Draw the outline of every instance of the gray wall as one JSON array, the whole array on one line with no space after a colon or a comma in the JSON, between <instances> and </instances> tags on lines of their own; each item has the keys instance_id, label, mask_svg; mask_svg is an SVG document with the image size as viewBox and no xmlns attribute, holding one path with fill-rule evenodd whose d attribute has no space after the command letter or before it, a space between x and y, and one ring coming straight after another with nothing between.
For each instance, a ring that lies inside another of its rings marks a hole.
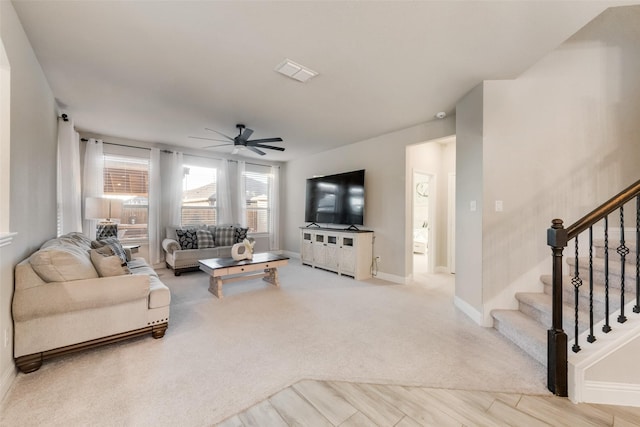
<instances>
[{"instance_id":1,"label":"gray wall","mask_svg":"<svg viewBox=\"0 0 640 427\"><path fill-rule=\"evenodd\" d=\"M461 101L457 107L458 175L458 252L456 295L477 310L486 324L490 324L490 310L494 308L517 308L514 292L542 290L539 275L551 273L550 252L546 244L546 230L553 218L563 218L568 225L636 180L640 179L638 139L640 135L640 82L637 78L640 73L640 33L636 30L640 17L640 7L610 8L516 79L509 81L488 81ZM469 210L465 191L471 191L484 202L478 205L483 221L467 222L462 213ZM482 237L482 248L464 249L461 243L475 242L479 232ZM481 168L481 173L464 178L462 170L469 167ZM493 205L497 199L504 202L504 212L496 212ZM482 295L478 295L478 277L482 277ZM482 190L476 189L476 179L482 179ZM483 145L481 151L469 152L479 144Z\"/></svg>"},{"instance_id":2,"label":"gray wall","mask_svg":"<svg viewBox=\"0 0 640 427\"><path fill-rule=\"evenodd\" d=\"M383 258L379 266L380 276L391 280L402 281L411 274L411 227L407 226L407 218L411 218L411 207L405 196L407 178L411 174L406 169L406 146L452 135L454 131L454 118L448 118L443 120L433 121L342 147L288 162L286 166L282 219L284 236L283 250L293 253L300 253L300 226L304 226L305 192L306 179L318 175L325 175L361 169L366 169L365 178L366 196L364 228L371 229L375 231L374 256L379 255Z\"/></svg>"},{"instance_id":3,"label":"gray wall","mask_svg":"<svg viewBox=\"0 0 640 427\"><path fill-rule=\"evenodd\" d=\"M483 309L482 290L482 270L483 266L482 247L483 179L483 85L479 85L467 94L456 106L456 255L456 282L455 297L456 305L475 320L480 321ZM471 210L471 204L475 204L475 209Z\"/></svg>"},{"instance_id":4,"label":"gray wall","mask_svg":"<svg viewBox=\"0 0 640 427\"><path fill-rule=\"evenodd\" d=\"M54 97L11 3L6 1L0 1L0 35L11 67L10 174L10 231L18 233L12 244L0 249L0 337L4 338L5 330L12 336L11 299L13 292L13 266L26 257L44 242L56 236L56 175L57 113ZM6 348L0 338L0 392L4 393L12 380L14 373L12 339Z\"/></svg>"}]
</instances>

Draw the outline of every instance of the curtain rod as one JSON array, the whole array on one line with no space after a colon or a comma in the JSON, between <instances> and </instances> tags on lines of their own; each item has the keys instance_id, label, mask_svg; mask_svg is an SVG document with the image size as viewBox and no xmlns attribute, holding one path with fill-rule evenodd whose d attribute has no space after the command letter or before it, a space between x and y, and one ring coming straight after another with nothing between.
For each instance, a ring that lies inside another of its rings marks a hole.
<instances>
[{"instance_id":1,"label":"curtain rod","mask_svg":"<svg viewBox=\"0 0 640 427\"><path fill-rule=\"evenodd\" d=\"M238 160L213 157L191 154L187 153L183 153L183 155L197 157L214 160L225 160L238 163ZM151 148L133 146L124 144L114 143L103 141L103 144L118 146L129 148L133 148L147 150L151 151ZM277 165L271 165L259 164L245 161L245 163L250 165L270 167L274 167L281 168ZM174 151L163 149L161 149L160 152L170 154L174 153ZM89 139L85 138L81 138L81 141L88 142Z\"/></svg>"}]
</instances>

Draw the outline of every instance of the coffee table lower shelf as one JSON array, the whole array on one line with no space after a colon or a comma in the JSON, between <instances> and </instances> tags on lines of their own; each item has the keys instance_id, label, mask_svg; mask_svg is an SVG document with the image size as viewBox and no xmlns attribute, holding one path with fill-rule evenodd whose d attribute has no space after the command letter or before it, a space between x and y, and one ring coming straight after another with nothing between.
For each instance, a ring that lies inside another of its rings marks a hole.
<instances>
[{"instance_id":1,"label":"coffee table lower shelf","mask_svg":"<svg viewBox=\"0 0 640 427\"><path fill-rule=\"evenodd\" d=\"M277 287L280 287L277 268L288 264L288 257L269 253L254 254L253 259L249 260L236 261L231 258L214 258L199 261L199 268L203 271L210 275L209 283L209 291L221 300L223 297L223 284L243 280L247 280L261 278L265 281ZM261 273L253 273L261 270Z\"/></svg>"}]
</instances>

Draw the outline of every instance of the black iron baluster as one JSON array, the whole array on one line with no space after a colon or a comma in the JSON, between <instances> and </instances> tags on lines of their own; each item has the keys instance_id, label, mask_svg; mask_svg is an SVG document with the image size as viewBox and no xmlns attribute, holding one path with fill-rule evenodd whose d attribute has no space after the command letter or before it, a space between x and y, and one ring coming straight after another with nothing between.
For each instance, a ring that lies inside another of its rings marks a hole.
<instances>
[{"instance_id":1,"label":"black iron baluster","mask_svg":"<svg viewBox=\"0 0 640 427\"><path fill-rule=\"evenodd\" d=\"M610 309L609 298L609 277L608 238L608 216L604 216L604 252L605 257L604 264L605 286L605 323L602 328L603 332L607 333L611 331L611 328L609 322Z\"/></svg>"},{"instance_id":2,"label":"black iron baluster","mask_svg":"<svg viewBox=\"0 0 640 427\"><path fill-rule=\"evenodd\" d=\"M574 335L574 339L575 343L572 347L572 350L577 353L581 350L578 342L579 326L578 328L579 306L579 288L582 284L582 280L579 276L578 245L578 235L575 238L575 273L571 280L574 287L575 303L575 316Z\"/></svg>"},{"instance_id":3,"label":"black iron baluster","mask_svg":"<svg viewBox=\"0 0 640 427\"><path fill-rule=\"evenodd\" d=\"M592 343L597 340L594 335L593 303L593 227L589 227L589 311L590 333L587 338L588 343Z\"/></svg>"},{"instance_id":4,"label":"black iron baluster","mask_svg":"<svg viewBox=\"0 0 640 427\"><path fill-rule=\"evenodd\" d=\"M636 303L633 309L634 313L640 313L640 194L636 198Z\"/></svg>"},{"instance_id":5,"label":"black iron baluster","mask_svg":"<svg viewBox=\"0 0 640 427\"><path fill-rule=\"evenodd\" d=\"M625 270L626 256L629 252L629 249L625 246L624 229L624 220L623 205L620 208L620 246L616 249L621 258L621 288L620 299L621 301L620 314L617 319L619 323L624 323L627 319L624 314L625 290Z\"/></svg>"}]
</instances>

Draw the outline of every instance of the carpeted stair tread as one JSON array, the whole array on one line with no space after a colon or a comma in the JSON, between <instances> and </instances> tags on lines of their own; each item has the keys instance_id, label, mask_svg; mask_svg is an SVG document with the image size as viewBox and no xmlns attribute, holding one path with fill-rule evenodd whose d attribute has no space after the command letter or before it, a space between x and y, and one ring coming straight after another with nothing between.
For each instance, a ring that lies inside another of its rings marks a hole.
<instances>
[{"instance_id":1,"label":"carpeted stair tread","mask_svg":"<svg viewBox=\"0 0 640 427\"><path fill-rule=\"evenodd\" d=\"M625 246L629 248L635 254L636 243L636 239L635 232L630 233L625 232ZM608 244L609 250L610 255L620 244L619 236L617 235L615 236L609 236ZM604 250L604 239L593 239L593 248L600 249Z\"/></svg>"},{"instance_id":2,"label":"carpeted stair tread","mask_svg":"<svg viewBox=\"0 0 640 427\"><path fill-rule=\"evenodd\" d=\"M621 264L619 261L615 262L609 259L609 284L610 288L621 288ZM605 280L604 271L604 266L605 260L601 258L593 258L593 274L594 284L604 285ZM635 263L632 267L627 262L625 265L625 287L630 289L632 285L635 289ZM589 277L589 263L588 258L579 258L579 269L580 276L583 280L583 283L588 283ZM575 258L571 257L566 260L569 267L567 273L574 273Z\"/></svg>"},{"instance_id":3,"label":"carpeted stair tread","mask_svg":"<svg viewBox=\"0 0 640 427\"><path fill-rule=\"evenodd\" d=\"M536 321L517 310L492 310L491 314L494 319L494 328L507 338L517 345L537 361L546 366L547 362L547 333L545 327L540 323Z\"/></svg>"},{"instance_id":4,"label":"carpeted stair tread","mask_svg":"<svg viewBox=\"0 0 640 427\"><path fill-rule=\"evenodd\" d=\"M519 310L523 313L542 325L544 329L550 328L552 323L552 299L550 295L543 293L535 293L524 292L515 294L519 304ZM569 338L573 338L574 334L575 314L573 305L567 304L563 304L563 326ZM589 306L585 306L579 310L579 316L578 323L580 332L588 329L589 325L589 312L585 309Z\"/></svg>"},{"instance_id":5,"label":"carpeted stair tread","mask_svg":"<svg viewBox=\"0 0 640 427\"><path fill-rule=\"evenodd\" d=\"M605 311L605 287L594 282L593 293L594 316L603 318ZM575 298L574 291L574 287L571 283L571 276L564 276L563 285L563 302L573 305ZM579 303L581 307L589 307L589 284L587 280L579 289ZM617 290L609 293L610 302L610 311L614 311L618 309L620 304L619 297L619 288L614 288ZM541 280L544 286L544 293L552 295L552 275L542 275Z\"/></svg>"}]
</instances>

